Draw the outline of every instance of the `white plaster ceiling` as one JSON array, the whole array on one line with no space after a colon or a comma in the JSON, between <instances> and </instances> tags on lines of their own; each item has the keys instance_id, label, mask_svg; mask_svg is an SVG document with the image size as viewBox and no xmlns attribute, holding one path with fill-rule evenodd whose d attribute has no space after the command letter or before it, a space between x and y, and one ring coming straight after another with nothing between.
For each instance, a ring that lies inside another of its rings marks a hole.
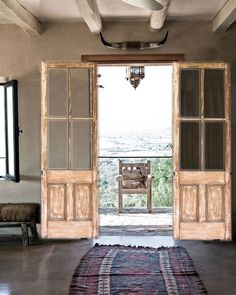
<instances>
[{"instance_id":1,"label":"white plaster ceiling","mask_svg":"<svg viewBox=\"0 0 236 295\"><path fill-rule=\"evenodd\" d=\"M20 4L40 21L56 22L57 21L81 21L81 17L76 0L17 0ZM167 19L176 20L212 20L228 0L170 0L170 4L167 15ZM151 12L125 3L120 0L96 0L99 11L103 21L118 20L149 20L150 18ZM0 18L1 20L1 13Z\"/></svg>"},{"instance_id":2,"label":"white plaster ceiling","mask_svg":"<svg viewBox=\"0 0 236 295\"><path fill-rule=\"evenodd\" d=\"M9 19L6 17L4 13L2 13L1 9L0 12L0 24L5 24L9 23Z\"/></svg>"}]
</instances>

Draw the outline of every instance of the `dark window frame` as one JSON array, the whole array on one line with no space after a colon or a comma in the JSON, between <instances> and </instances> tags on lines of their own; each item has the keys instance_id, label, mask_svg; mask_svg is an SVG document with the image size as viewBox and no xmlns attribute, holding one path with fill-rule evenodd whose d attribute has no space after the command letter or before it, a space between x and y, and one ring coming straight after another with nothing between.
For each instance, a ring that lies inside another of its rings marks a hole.
<instances>
[{"instance_id":1,"label":"dark window frame","mask_svg":"<svg viewBox=\"0 0 236 295\"><path fill-rule=\"evenodd\" d=\"M18 82L17 80L13 80L4 83L0 83L0 86L4 86L4 105L5 127L5 163L6 171L5 175L0 175L0 180L4 180L18 182L20 181L19 164L19 137L18 114ZM12 87L12 117L13 123L12 121L13 131L13 158L14 156L13 169L14 173L10 175L9 168L9 153L8 138L9 134L8 123L8 108L7 99L8 101L7 93L7 89L8 87Z\"/></svg>"}]
</instances>

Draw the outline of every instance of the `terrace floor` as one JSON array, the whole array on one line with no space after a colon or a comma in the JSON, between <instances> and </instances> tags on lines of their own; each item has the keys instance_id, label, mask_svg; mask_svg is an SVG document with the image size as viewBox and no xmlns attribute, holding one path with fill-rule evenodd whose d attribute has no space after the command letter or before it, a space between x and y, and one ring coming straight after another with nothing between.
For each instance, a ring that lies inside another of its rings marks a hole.
<instances>
[{"instance_id":1,"label":"terrace floor","mask_svg":"<svg viewBox=\"0 0 236 295\"><path fill-rule=\"evenodd\" d=\"M124 212L120 213L119 214L118 209L101 208L100 211L100 234L105 235L157 235L172 235L172 208L157 208L153 209L153 213L147 213L147 209L124 209Z\"/></svg>"}]
</instances>

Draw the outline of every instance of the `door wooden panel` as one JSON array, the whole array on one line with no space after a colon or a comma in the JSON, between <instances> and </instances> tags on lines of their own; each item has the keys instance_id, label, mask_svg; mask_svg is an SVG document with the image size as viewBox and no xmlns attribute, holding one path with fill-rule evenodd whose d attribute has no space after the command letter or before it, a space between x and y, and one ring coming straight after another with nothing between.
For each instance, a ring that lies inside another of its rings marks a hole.
<instances>
[{"instance_id":1,"label":"door wooden panel","mask_svg":"<svg viewBox=\"0 0 236 295\"><path fill-rule=\"evenodd\" d=\"M214 185L210 185L208 186L207 187L207 221L211 222L217 221L221 222L224 221L225 216L224 211L224 186Z\"/></svg>"},{"instance_id":2,"label":"door wooden panel","mask_svg":"<svg viewBox=\"0 0 236 295\"><path fill-rule=\"evenodd\" d=\"M225 173L216 171L210 173L205 171L179 171L179 178L181 182L181 183L186 184L202 184L202 185L214 183L215 184L224 184L225 182Z\"/></svg>"},{"instance_id":3,"label":"door wooden panel","mask_svg":"<svg viewBox=\"0 0 236 295\"><path fill-rule=\"evenodd\" d=\"M198 208L197 204L198 200L198 187L193 185L187 185L189 186L183 185L185 186L181 186L181 200L180 198L181 206L181 221L197 221L198 217L198 211L197 213Z\"/></svg>"},{"instance_id":4,"label":"door wooden panel","mask_svg":"<svg viewBox=\"0 0 236 295\"><path fill-rule=\"evenodd\" d=\"M210 240L214 239L227 240L231 240L231 196L230 133L230 72L229 65L224 63L189 63L176 63L174 66L174 92L173 115L173 134L174 138L173 155L174 179L173 177L174 191L174 239L200 239ZM190 109L193 103L194 110ZM189 85L195 86L190 89Z\"/></svg>"},{"instance_id":5,"label":"door wooden panel","mask_svg":"<svg viewBox=\"0 0 236 295\"><path fill-rule=\"evenodd\" d=\"M90 220L92 219L91 212L91 205L92 201L91 186L89 185L75 185L74 188L75 208L75 220Z\"/></svg>"},{"instance_id":6,"label":"door wooden panel","mask_svg":"<svg viewBox=\"0 0 236 295\"><path fill-rule=\"evenodd\" d=\"M79 225L78 226L78 221L48 221L48 225L47 236L49 238L60 238L77 239L81 237L92 237L93 235L93 221L79 221Z\"/></svg>"},{"instance_id":7,"label":"door wooden panel","mask_svg":"<svg viewBox=\"0 0 236 295\"><path fill-rule=\"evenodd\" d=\"M65 204L66 198L66 186L62 184L52 184L48 186L48 201L49 199L48 208L49 215L48 218L50 220L66 220L66 208Z\"/></svg>"},{"instance_id":8,"label":"door wooden panel","mask_svg":"<svg viewBox=\"0 0 236 295\"><path fill-rule=\"evenodd\" d=\"M97 114L96 91L96 68L94 64L69 62L43 62L42 67L42 121L41 125L42 143L42 194L41 198L42 202L42 214L41 218L42 224L42 237L47 238L89 238L98 236L98 202L97 179Z\"/></svg>"},{"instance_id":9,"label":"door wooden panel","mask_svg":"<svg viewBox=\"0 0 236 295\"><path fill-rule=\"evenodd\" d=\"M204 222L181 222L180 227L180 234L179 239L184 240L215 240L213 239L225 240L225 226L223 222L222 223L216 222L212 223Z\"/></svg>"}]
</instances>

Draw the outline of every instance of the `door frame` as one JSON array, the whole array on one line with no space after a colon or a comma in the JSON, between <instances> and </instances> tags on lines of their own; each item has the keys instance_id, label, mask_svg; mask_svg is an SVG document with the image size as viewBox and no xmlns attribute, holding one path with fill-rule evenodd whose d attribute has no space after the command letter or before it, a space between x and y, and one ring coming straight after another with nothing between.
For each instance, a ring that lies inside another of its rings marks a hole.
<instances>
[{"instance_id":1,"label":"door frame","mask_svg":"<svg viewBox=\"0 0 236 295\"><path fill-rule=\"evenodd\" d=\"M80 59L84 62L91 62L95 63L99 66L100 65L113 65L120 64L118 65L129 64L138 64L142 63L149 64L147 63L158 64L173 64L173 70L175 69L174 64L177 63L185 63L185 54L118 54L114 55L82 55ZM174 95L177 95L176 91L176 83L178 82L173 79L173 95L173 100L172 104L173 108L173 112L177 111L175 103ZM226 86L226 96L228 97L230 94L230 83ZM230 81L230 72L228 67L226 74ZM230 198L230 203L226 206L230 209L232 205L232 198ZM230 229L228 227L227 232L227 239L231 239L229 233ZM172 125L173 134L174 134L176 126L175 126L174 121ZM176 217L175 219L173 215L173 230L176 222ZM200 62L206 65L209 63L214 64L214 62ZM227 162L227 167L225 167L227 171L231 170ZM228 157L230 152L230 147L228 147L227 151ZM198 62L192 62L192 66L194 63L197 67ZM173 155L176 151L176 145L173 151ZM227 134L226 138L230 138L230 134ZM226 124L231 124L228 119ZM228 178L226 182L231 182ZM230 133L230 125L228 129ZM227 216L227 220L229 220L229 216ZM174 118L174 112L172 117ZM172 205L175 206L175 204Z\"/></svg>"},{"instance_id":2,"label":"door frame","mask_svg":"<svg viewBox=\"0 0 236 295\"><path fill-rule=\"evenodd\" d=\"M184 62L185 60L185 55L183 54L117 54L115 55L82 55L81 57L81 61L87 63L95 63L98 67L104 65L112 66L113 65L118 65L143 64L168 64L172 65L174 70L174 63L177 62ZM172 97L172 106L174 106L173 101L173 94ZM174 84L172 80L173 89L174 91ZM174 221L173 216L172 218L172 224ZM172 131L173 129L173 122L172 124ZM173 113L172 115L172 121L173 119ZM173 223L173 227L174 229L174 225Z\"/></svg>"}]
</instances>

